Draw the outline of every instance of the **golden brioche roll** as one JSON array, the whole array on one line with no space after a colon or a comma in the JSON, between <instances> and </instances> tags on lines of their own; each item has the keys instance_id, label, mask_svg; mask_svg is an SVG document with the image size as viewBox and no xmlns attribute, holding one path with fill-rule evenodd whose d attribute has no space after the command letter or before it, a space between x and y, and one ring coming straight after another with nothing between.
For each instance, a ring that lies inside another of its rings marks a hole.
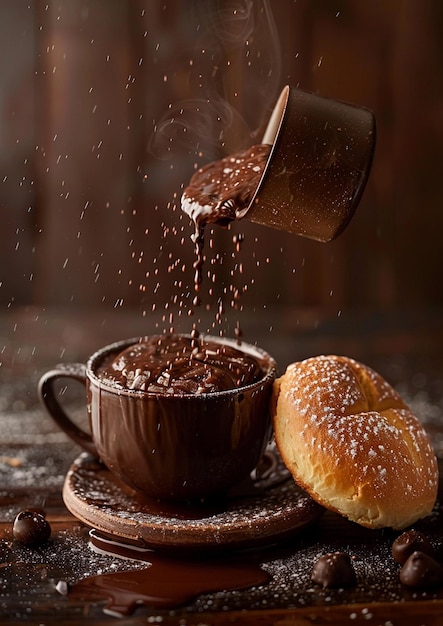
<instances>
[{"instance_id":1,"label":"golden brioche roll","mask_svg":"<svg viewBox=\"0 0 443 626\"><path fill-rule=\"evenodd\" d=\"M436 457L423 427L396 391L378 374L368 367L349 358L337 356L318 356L290 365L282 376L275 381L272 403L275 439L284 462L298 484L322 505L364 526L372 528L391 527L397 529L405 528L431 512L437 496L438 472Z\"/></svg>"}]
</instances>

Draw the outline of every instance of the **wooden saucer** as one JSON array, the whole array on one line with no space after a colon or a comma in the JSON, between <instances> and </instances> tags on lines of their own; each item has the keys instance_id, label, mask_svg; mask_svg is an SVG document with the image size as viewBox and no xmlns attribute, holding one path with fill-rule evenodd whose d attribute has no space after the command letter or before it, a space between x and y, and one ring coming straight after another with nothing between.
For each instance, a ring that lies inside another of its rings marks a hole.
<instances>
[{"instance_id":1,"label":"wooden saucer","mask_svg":"<svg viewBox=\"0 0 443 626\"><path fill-rule=\"evenodd\" d=\"M320 517L324 510L296 485L285 469L275 448L270 448L266 455L272 455L270 471L239 486L228 495L210 502L188 505L161 502L143 497L119 482L103 464L84 452L75 460L67 474L63 489L63 498L66 506L72 514L87 525L103 533L143 547L154 549L216 550L222 548L236 549L274 543L296 534Z\"/></svg>"}]
</instances>

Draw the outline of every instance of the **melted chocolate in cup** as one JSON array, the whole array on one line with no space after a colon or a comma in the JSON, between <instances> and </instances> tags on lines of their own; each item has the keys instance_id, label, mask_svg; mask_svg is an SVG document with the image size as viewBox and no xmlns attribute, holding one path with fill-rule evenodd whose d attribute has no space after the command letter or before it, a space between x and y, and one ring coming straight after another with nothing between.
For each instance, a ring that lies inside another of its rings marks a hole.
<instances>
[{"instance_id":1,"label":"melted chocolate in cup","mask_svg":"<svg viewBox=\"0 0 443 626\"><path fill-rule=\"evenodd\" d=\"M223 494L247 477L257 465L271 436L270 398L276 373L276 363L272 357L260 349L242 342L241 349L235 341L224 338L168 335L122 341L101 349L90 358L86 368L73 364L53 370L42 377L39 388L41 400L58 425L75 441L91 454L101 459L110 471L127 486L148 497L176 501L197 501ZM81 430L64 411L54 387L55 380L69 378L85 383L87 390L87 407L90 420L91 433Z\"/></svg>"},{"instance_id":2,"label":"melted chocolate in cup","mask_svg":"<svg viewBox=\"0 0 443 626\"><path fill-rule=\"evenodd\" d=\"M190 337L179 335L158 335L131 345L116 355L110 353L97 369L96 374L99 379L120 389L145 391L162 395L183 395L204 394L230 390L256 383L263 378L264 369L262 361L231 345L203 339L195 340Z\"/></svg>"}]
</instances>

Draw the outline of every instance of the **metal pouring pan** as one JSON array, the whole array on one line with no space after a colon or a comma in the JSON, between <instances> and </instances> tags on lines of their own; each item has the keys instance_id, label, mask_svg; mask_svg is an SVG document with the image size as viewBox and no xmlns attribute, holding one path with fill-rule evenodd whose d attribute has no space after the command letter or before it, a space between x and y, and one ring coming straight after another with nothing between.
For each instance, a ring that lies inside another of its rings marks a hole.
<instances>
[{"instance_id":1,"label":"metal pouring pan","mask_svg":"<svg viewBox=\"0 0 443 626\"><path fill-rule=\"evenodd\" d=\"M270 154L260 182L249 206L237 213L237 217L323 242L331 241L343 231L351 219L360 200L370 172L376 139L376 126L373 112L365 108L315 95L286 85L280 95L270 117L261 143L272 145Z\"/></svg>"}]
</instances>

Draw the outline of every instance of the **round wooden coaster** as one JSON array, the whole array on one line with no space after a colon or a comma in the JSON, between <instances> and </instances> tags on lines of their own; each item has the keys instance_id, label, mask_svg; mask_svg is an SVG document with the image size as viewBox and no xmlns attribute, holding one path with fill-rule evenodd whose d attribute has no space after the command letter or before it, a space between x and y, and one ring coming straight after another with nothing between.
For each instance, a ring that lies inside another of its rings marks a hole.
<instances>
[{"instance_id":1,"label":"round wooden coaster","mask_svg":"<svg viewBox=\"0 0 443 626\"><path fill-rule=\"evenodd\" d=\"M65 479L63 494L65 504L72 514L87 525L101 532L137 545L153 549L216 550L220 548L242 549L275 542L296 534L320 517L324 510L299 488L289 476L274 448L267 451L268 468L262 476L258 471L256 477L239 486L225 497L218 498L213 501L189 505L161 502L145 498L119 482L103 464L85 453L81 454L72 465Z\"/></svg>"}]
</instances>

